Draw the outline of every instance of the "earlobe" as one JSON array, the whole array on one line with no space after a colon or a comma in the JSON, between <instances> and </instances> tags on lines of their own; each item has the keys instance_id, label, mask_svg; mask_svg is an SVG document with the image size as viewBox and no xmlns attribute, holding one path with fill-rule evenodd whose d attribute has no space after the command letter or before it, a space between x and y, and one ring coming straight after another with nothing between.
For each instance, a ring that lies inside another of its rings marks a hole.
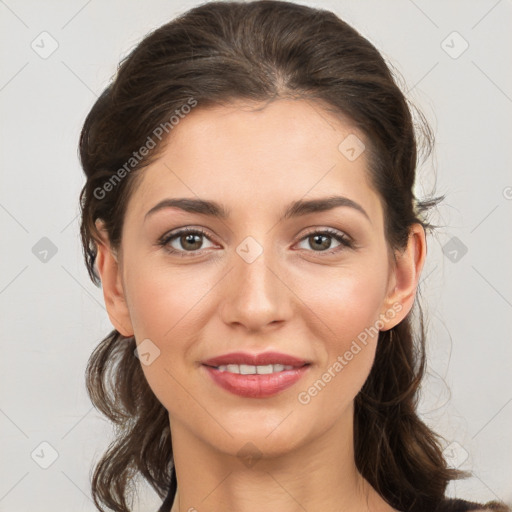
<instances>
[{"instance_id":1,"label":"earlobe","mask_svg":"<svg viewBox=\"0 0 512 512\"><path fill-rule=\"evenodd\" d=\"M395 256L392 284L391 288L388 292L384 306L384 310L381 314L381 318L385 325L382 330L386 330L390 329L402 321L413 307L420 275L425 261L426 253L426 241L424 228L421 224L415 223L410 228L408 242L406 248L402 251L396 251Z\"/></svg>"},{"instance_id":2,"label":"earlobe","mask_svg":"<svg viewBox=\"0 0 512 512\"><path fill-rule=\"evenodd\" d=\"M120 269L117 256L110 246L107 232L102 221L99 218L96 222L96 226L101 237L101 242L97 242L97 247L96 266L101 279L102 286L105 304L110 320L116 329L124 336L128 337L134 335L129 313L124 294Z\"/></svg>"}]
</instances>

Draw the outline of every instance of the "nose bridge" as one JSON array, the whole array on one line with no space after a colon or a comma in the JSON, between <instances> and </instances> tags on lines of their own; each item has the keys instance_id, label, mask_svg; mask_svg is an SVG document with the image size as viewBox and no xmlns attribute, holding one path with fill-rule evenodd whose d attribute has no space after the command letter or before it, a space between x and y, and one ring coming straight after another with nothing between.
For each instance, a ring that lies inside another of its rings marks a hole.
<instances>
[{"instance_id":1,"label":"nose bridge","mask_svg":"<svg viewBox=\"0 0 512 512\"><path fill-rule=\"evenodd\" d=\"M271 247L271 236L260 235L258 238L251 236L246 237L236 248L233 257L233 263L234 267L224 294L224 305L223 309L224 321L230 323L241 323L252 329L260 328L269 323L285 319L287 309L286 288L277 275L279 266L275 248Z\"/></svg>"}]
</instances>

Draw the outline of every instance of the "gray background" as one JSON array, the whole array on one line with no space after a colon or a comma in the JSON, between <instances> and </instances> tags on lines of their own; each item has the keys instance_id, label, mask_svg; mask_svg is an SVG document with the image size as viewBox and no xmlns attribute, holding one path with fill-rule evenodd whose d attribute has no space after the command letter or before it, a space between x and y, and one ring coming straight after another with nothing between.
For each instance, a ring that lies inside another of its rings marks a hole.
<instances>
[{"instance_id":1,"label":"gray background","mask_svg":"<svg viewBox=\"0 0 512 512\"><path fill-rule=\"evenodd\" d=\"M83 263L78 234L78 195L84 181L77 157L78 134L87 112L115 72L118 62L147 32L198 3L191 1L34 1L0 0L0 148L0 220L2 243L0 254L1 367L0 382L0 511L95 511L89 492L89 474L112 438L111 425L93 409L84 389L84 369L92 349L112 328L104 307L102 291L90 282ZM431 160L421 167L418 193L428 192L436 181L437 191L448 195L434 220L443 225L429 241L427 264L422 277L423 302L429 319L429 374L424 384L420 410L425 421L445 437L446 456L453 466L474 471L474 478L450 484L449 495L482 501L499 498L512 503L512 339L511 233L512 229L511 123L512 105L512 4L510 0L474 1L344 1L300 2L332 9L366 36L403 75L406 95L425 112L436 134L437 148ZM135 510L155 510L161 502L152 490L143 486Z\"/></svg>"}]
</instances>

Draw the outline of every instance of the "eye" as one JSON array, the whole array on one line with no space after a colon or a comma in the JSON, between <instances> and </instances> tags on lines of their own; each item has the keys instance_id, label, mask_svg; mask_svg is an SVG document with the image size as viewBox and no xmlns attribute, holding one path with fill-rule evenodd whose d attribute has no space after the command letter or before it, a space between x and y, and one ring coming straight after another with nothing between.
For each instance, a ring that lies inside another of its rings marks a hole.
<instances>
[{"instance_id":1,"label":"eye","mask_svg":"<svg viewBox=\"0 0 512 512\"><path fill-rule=\"evenodd\" d=\"M311 232L301 239L301 242L305 241L308 245L314 249L313 252L321 252L329 254L336 253L346 248L353 248L353 241L345 234L336 230L327 228L325 229ZM333 238L340 244L333 249L331 247Z\"/></svg>"},{"instance_id":2,"label":"eye","mask_svg":"<svg viewBox=\"0 0 512 512\"><path fill-rule=\"evenodd\" d=\"M201 253L204 248L204 239L211 241L207 233L201 229L197 228L187 228L166 234L159 239L158 244L163 247L170 253L185 257L193 256ZM301 243L305 241L316 252L331 254L336 253L346 248L353 248L353 243L352 239L343 233L329 228L321 230L313 231L309 233L301 239ZM339 245L331 248L333 238ZM209 246L214 248L214 243Z\"/></svg>"},{"instance_id":3,"label":"eye","mask_svg":"<svg viewBox=\"0 0 512 512\"><path fill-rule=\"evenodd\" d=\"M203 242L204 244L203 238L209 240L207 233L200 229L196 228L187 228L164 235L158 242L158 244L164 247L169 252L173 254L178 254L183 257L192 256L201 252L199 249L204 249ZM213 243L210 247L214 247Z\"/></svg>"}]
</instances>

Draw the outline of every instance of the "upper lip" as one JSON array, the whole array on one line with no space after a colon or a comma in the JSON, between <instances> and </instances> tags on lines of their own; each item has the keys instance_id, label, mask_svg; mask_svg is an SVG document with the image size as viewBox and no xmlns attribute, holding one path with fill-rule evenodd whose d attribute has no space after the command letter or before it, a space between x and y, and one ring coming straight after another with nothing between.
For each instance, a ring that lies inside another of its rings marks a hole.
<instances>
[{"instance_id":1,"label":"upper lip","mask_svg":"<svg viewBox=\"0 0 512 512\"><path fill-rule=\"evenodd\" d=\"M210 366L218 366L230 364L243 364L257 366L273 364L279 364L297 367L301 367L309 363L306 361L290 355L276 352L268 352L256 354L253 354L241 352L233 352L208 359L202 362L204 364Z\"/></svg>"}]
</instances>

